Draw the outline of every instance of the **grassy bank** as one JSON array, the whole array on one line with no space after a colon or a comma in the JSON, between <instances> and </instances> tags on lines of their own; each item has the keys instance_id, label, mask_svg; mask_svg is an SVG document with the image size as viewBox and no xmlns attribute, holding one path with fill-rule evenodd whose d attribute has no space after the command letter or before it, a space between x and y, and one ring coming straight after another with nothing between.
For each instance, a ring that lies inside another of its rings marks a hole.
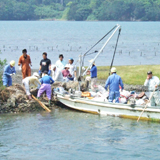
<instances>
[{"instance_id":1,"label":"grassy bank","mask_svg":"<svg viewBox=\"0 0 160 160\"><path fill-rule=\"evenodd\" d=\"M117 74L121 76L122 79L125 84L139 85L143 85L146 78L147 74L146 74L149 70L153 72L153 76L154 75L160 78L160 65L140 65L136 66L116 66L117 70ZM109 68L108 66L104 67L105 66L98 66L98 79L105 80L108 78Z\"/></svg>"}]
</instances>

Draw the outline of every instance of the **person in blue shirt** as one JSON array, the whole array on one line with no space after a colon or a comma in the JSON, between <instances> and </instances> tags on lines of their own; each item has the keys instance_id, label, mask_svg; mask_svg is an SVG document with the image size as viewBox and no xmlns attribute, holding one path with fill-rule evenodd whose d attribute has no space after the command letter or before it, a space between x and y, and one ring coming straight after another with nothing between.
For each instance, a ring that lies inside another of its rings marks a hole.
<instances>
[{"instance_id":1,"label":"person in blue shirt","mask_svg":"<svg viewBox=\"0 0 160 160\"><path fill-rule=\"evenodd\" d=\"M12 75L15 75L16 73L14 65L15 67L15 62L13 59L8 66L7 64L4 69L3 76L3 86L10 87L8 86L12 86Z\"/></svg>"},{"instance_id":2,"label":"person in blue shirt","mask_svg":"<svg viewBox=\"0 0 160 160\"><path fill-rule=\"evenodd\" d=\"M105 87L106 91L109 85L109 102L113 102L114 98L115 99L115 103L119 103L120 92L119 91L119 84L121 87L123 91L124 87L121 77L116 74L117 71L115 67L114 66L111 70L112 75L108 77L107 81L106 82L106 83Z\"/></svg>"},{"instance_id":3,"label":"person in blue shirt","mask_svg":"<svg viewBox=\"0 0 160 160\"><path fill-rule=\"evenodd\" d=\"M43 74L44 76L41 78L40 83L41 81L41 86L39 90L38 91L37 98L39 98L46 90L46 94L49 100L49 106L51 102L51 96L52 92L51 85L52 83L53 85L54 81L51 77L51 76L48 75L48 71L44 71Z\"/></svg>"},{"instance_id":4,"label":"person in blue shirt","mask_svg":"<svg viewBox=\"0 0 160 160\"><path fill-rule=\"evenodd\" d=\"M95 91L95 89L97 81L97 67L95 66L95 62L93 62L93 59L88 62L92 63L92 66L89 72L90 72L91 80L91 87L92 91Z\"/></svg>"}]
</instances>

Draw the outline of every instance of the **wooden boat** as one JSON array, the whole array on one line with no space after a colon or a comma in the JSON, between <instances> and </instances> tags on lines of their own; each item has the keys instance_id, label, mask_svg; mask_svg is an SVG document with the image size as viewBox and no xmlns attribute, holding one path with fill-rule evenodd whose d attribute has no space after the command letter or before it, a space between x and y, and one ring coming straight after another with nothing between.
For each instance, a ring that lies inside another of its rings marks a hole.
<instances>
[{"instance_id":1,"label":"wooden boat","mask_svg":"<svg viewBox=\"0 0 160 160\"><path fill-rule=\"evenodd\" d=\"M57 93L57 98L59 102L70 108L81 111L95 114L106 115L116 116L118 117L125 118L136 119L136 121L144 108L144 106L131 105L127 104L121 104L105 102L96 101L84 98L72 97L67 96L69 95L63 95L59 93ZM160 122L160 108L156 107L147 107L147 108L140 119L141 120L153 121Z\"/></svg>"}]
</instances>

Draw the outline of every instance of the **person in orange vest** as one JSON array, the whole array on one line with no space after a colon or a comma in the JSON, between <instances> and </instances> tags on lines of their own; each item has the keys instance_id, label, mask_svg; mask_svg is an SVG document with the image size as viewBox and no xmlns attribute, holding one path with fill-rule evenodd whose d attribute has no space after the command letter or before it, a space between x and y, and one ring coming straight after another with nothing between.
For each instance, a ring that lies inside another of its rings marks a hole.
<instances>
[{"instance_id":1,"label":"person in orange vest","mask_svg":"<svg viewBox=\"0 0 160 160\"><path fill-rule=\"evenodd\" d=\"M18 65L19 67L20 65L19 70L22 70L22 77L23 79L27 77L31 76L31 68L32 64L31 66L31 60L29 55L27 55L27 50L25 49L22 50L23 55L21 55L19 59Z\"/></svg>"}]
</instances>

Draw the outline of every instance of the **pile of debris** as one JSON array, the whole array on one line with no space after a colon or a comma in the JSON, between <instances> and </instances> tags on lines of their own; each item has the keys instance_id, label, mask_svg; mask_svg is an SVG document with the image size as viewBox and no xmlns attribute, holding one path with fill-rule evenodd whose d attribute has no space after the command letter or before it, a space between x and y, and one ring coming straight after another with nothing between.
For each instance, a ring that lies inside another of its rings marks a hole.
<instances>
[{"instance_id":1,"label":"pile of debris","mask_svg":"<svg viewBox=\"0 0 160 160\"><path fill-rule=\"evenodd\" d=\"M21 85L17 84L13 84L15 85L8 87L3 90L0 91L0 113L14 113L25 112L29 112L40 111L44 109L34 100L28 100L24 89ZM47 100L44 98L42 98L41 101L50 108L51 108L55 105L52 103L53 104L49 107L48 103L47 105ZM37 89L33 89L32 91L31 89L31 93L35 96L37 95Z\"/></svg>"},{"instance_id":2,"label":"pile of debris","mask_svg":"<svg viewBox=\"0 0 160 160\"><path fill-rule=\"evenodd\" d=\"M14 113L27 112L42 111L44 110L40 105L38 102L33 99L32 100L28 100L25 90L23 86L19 84L13 84L13 86L8 87L2 90L0 90L0 113ZM79 83L77 82L67 82L62 83L56 83L52 84L52 89L54 92L54 88L61 87L65 88L65 90L69 90L70 88L75 89L77 89L79 85ZM52 98L51 104L49 107L48 99L44 93L40 99L41 102L51 109L56 106L59 105L56 98L53 93ZM86 90L88 89L88 81L81 83L81 89ZM32 88L30 92L32 92L30 93L36 97L37 97L37 95L38 89L34 88Z\"/></svg>"}]
</instances>

